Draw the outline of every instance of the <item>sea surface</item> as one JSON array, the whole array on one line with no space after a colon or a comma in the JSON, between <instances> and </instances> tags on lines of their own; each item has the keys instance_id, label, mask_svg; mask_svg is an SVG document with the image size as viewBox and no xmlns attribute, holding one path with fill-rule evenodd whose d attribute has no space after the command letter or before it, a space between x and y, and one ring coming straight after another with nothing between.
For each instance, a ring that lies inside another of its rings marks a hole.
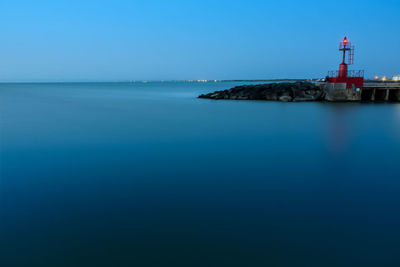
<instances>
[{"instance_id":1,"label":"sea surface","mask_svg":"<svg viewBox=\"0 0 400 267\"><path fill-rule=\"evenodd\" d=\"M198 99L199 94L233 87L242 83L219 82L215 83L88 83L0 84L0 266L139 266L205 266L400 266L400 104L321 103L286 103L255 101L221 101Z\"/></svg>"}]
</instances>

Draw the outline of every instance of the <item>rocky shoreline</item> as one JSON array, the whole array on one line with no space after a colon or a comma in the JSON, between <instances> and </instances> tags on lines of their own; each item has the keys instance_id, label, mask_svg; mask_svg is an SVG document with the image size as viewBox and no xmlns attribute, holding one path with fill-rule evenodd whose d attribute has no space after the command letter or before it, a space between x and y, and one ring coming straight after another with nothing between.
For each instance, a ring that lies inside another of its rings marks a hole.
<instances>
[{"instance_id":1,"label":"rocky shoreline","mask_svg":"<svg viewBox=\"0 0 400 267\"><path fill-rule=\"evenodd\" d=\"M298 82L294 83L276 83L252 85L237 86L229 90L219 91L207 94L200 95L199 98L212 99L218 100L222 99L233 100L261 100L274 101L291 102L314 101L324 101L325 97L325 94L321 87L308 82Z\"/></svg>"}]
</instances>

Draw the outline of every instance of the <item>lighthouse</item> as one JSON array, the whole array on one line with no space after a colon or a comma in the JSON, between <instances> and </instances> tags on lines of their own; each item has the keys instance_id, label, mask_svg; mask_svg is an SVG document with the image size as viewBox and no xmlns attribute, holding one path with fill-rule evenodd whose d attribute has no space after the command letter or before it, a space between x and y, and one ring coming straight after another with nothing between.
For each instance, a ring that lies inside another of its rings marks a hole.
<instances>
[{"instance_id":1,"label":"lighthouse","mask_svg":"<svg viewBox=\"0 0 400 267\"><path fill-rule=\"evenodd\" d=\"M339 48L340 53L341 51L341 61L338 71L331 71L328 73L326 89L327 94L326 99L330 101L355 101L360 100L361 96L361 89L364 83L364 70L353 71L355 70L349 70L349 65L354 65L354 55L355 47L349 41L346 36L340 43Z\"/></svg>"}]
</instances>

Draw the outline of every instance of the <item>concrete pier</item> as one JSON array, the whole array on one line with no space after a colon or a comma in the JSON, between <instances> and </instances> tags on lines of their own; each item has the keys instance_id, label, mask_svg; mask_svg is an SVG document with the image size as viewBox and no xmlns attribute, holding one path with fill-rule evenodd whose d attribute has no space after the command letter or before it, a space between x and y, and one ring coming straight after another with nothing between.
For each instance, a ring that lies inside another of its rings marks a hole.
<instances>
[{"instance_id":1,"label":"concrete pier","mask_svg":"<svg viewBox=\"0 0 400 267\"><path fill-rule=\"evenodd\" d=\"M400 102L400 82L365 82L363 87L361 90L361 96L360 101L379 102Z\"/></svg>"},{"instance_id":2,"label":"concrete pier","mask_svg":"<svg viewBox=\"0 0 400 267\"><path fill-rule=\"evenodd\" d=\"M325 100L333 102L350 101L361 102L400 102L400 82L371 82L365 81L361 88L351 87L347 87L345 83L317 83L325 92Z\"/></svg>"}]
</instances>

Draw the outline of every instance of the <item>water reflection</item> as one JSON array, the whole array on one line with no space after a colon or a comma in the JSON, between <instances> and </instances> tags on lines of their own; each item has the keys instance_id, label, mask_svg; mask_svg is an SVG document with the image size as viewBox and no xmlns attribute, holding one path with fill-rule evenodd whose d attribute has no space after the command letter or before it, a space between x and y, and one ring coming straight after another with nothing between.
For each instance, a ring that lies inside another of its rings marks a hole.
<instances>
[{"instance_id":1,"label":"water reflection","mask_svg":"<svg viewBox=\"0 0 400 267\"><path fill-rule=\"evenodd\" d=\"M352 136L350 132L351 130L350 125L351 119L351 115L350 113L355 110L345 104L333 104L330 111L327 115L326 121L327 129L326 137L328 138L328 148L335 156L339 156L346 152L349 148L351 141Z\"/></svg>"}]
</instances>

